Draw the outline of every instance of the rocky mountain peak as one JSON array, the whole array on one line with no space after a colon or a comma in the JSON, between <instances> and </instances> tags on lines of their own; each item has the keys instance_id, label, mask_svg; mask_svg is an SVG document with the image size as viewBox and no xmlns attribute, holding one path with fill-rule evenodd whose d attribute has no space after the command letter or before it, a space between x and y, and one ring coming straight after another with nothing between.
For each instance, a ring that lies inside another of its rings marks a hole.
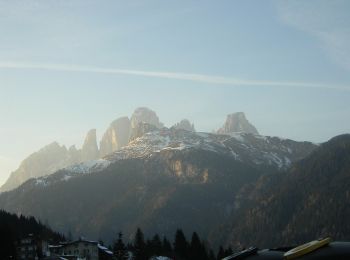
<instances>
[{"instance_id":1,"label":"rocky mountain peak","mask_svg":"<svg viewBox=\"0 0 350 260\"><path fill-rule=\"evenodd\" d=\"M82 147L81 156L82 154L82 160L85 161L97 159L99 154L96 137L96 129L92 129L90 130L89 130L86 136L84 143Z\"/></svg>"},{"instance_id":2,"label":"rocky mountain peak","mask_svg":"<svg viewBox=\"0 0 350 260\"><path fill-rule=\"evenodd\" d=\"M164 127L162 126L164 125L160 122L158 117L156 113L152 110L146 107L138 107L134 112L131 118L131 127L134 128L138 126L138 124L142 122L145 123L156 126L158 128Z\"/></svg>"},{"instance_id":3,"label":"rocky mountain peak","mask_svg":"<svg viewBox=\"0 0 350 260\"><path fill-rule=\"evenodd\" d=\"M132 129L130 139L130 141L132 141L137 138L140 137L141 137L145 134L151 132L156 131L158 128L155 126L154 125L143 122L139 122L137 126L133 128Z\"/></svg>"},{"instance_id":4,"label":"rocky mountain peak","mask_svg":"<svg viewBox=\"0 0 350 260\"><path fill-rule=\"evenodd\" d=\"M10 177L7 180L4 185L1 186L0 191L1 192L7 191L15 188L30 178L37 177L45 175L50 174L63 167L68 163L67 156L68 151L65 146L61 146L56 142L52 142L44 147L28 156L25 160L22 161L18 169L11 173Z\"/></svg>"},{"instance_id":5,"label":"rocky mountain peak","mask_svg":"<svg viewBox=\"0 0 350 260\"><path fill-rule=\"evenodd\" d=\"M57 142L55 141L51 143L46 145L39 150L38 152L51 151L56 151L62 149L67 149L63 146L59 146L61 145Z\"/></svg>"},{"instance_id":6,"label":"rocky mountain peak","mask_svg":"<svg viewBox=\"0 0 350 260\"><path fill-rule=\"evenodd\" d=\"M194 124L191 124L189 120L188 119L184 119L174 125L173 127L172 125L172 128L177 129L181 129L183 130L195 132Z\"/></svg>"},{"instance_id":7,"label":"rocky mountain peak","mask_svg":"<svg viewBox=\"0 0 350 260\"><path fill-rule=\"evenodd\" d=\"M127 145L129 140L131 127L129 118L127 117L120 117L112 122L109 127L106 131L102 138L100 142L100 156L102 157L117 150L126 145Z\"/></svg>"},{"instance_id":8,"label":"rocky mountain peak","mask_svg":"<svg viewBox=\"0 0 350 260\"><path fill-rule=\"evenodd\" d=\"M75 145L71 145L68 150L70 150L68 151L73 153L74 152L78 152L78 151Z\"/></svg>"},{"instance_id":9,"label":"rocky mountain peak","mask_svg":"<svg viewBox=\"0 0 350 260\"><path fill-rule=\"evenodd\" d=\"M220 134L228 134L238 132L242 132L254 134L259 134L257 130L246 118L244 112L238 112L227 115L226 121L223 126L223 127L218 130L217 133Z\"/></svg>"}]
</instances>

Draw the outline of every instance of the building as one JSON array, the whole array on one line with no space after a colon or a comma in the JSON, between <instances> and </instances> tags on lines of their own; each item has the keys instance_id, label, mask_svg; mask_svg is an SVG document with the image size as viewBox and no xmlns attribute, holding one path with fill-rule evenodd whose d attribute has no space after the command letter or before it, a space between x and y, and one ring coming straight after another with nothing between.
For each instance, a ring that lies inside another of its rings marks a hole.
<instances>
[{"instance_id":1,"label":"building","mask_svg":"<svg viewBox=\"0 0 350 260\"><path fill-rule=\"evenodd\" d=\"M16 249L17 259L36 260L50 255L49 254L48 242L44 240L40 239L36 237L32 234L29 234L28 236L21 239L17 242Z\"/></svg>"},{"instance_id":2,"label":"building","mask_svg":"<svg viewBox=\"0 0 350 260\"><path fill-rule=\"evenodd\" d=\"M113 253L106 248L100 245L97 241L92 241L81 238L79 240L68 242L64 242L57 245L49 245L50 252L52 256L60 256L67 259L78 260L108 260L113 258Z\"/></svg>"}]
</instances>

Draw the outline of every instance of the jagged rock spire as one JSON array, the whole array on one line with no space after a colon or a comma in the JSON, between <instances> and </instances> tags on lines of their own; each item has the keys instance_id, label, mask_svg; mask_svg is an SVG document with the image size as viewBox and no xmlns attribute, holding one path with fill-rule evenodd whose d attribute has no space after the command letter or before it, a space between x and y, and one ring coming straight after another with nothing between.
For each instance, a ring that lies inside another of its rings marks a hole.
<instances>
[{"instance_id":1,"label":"jagged rock spire","mask_svg":"<svg viewBox=\"0 0 350 260\"><path fill-rule=\"evenodd\" d=\"M189 120L188 119L184 119L174 125L173 127L172 125L172 128L179 129L181 129L189 131L195 132L194 124L191 124Z\"/></svg>"},{"instance_id":2,"label":"jagged rock spire","mask_svg":"<svg viewBox=\"0 0 350 260\"><path fill-rule=\"evenodd\" d=\"M92 129L87 133L81 152L82 160L85 161L93 160L98 158L99 153L97 144L96 135L96 129Z\"/></svg>"},{"instance_id":3,"label":"jagged rock spire","mask_svg":"<svg viewBox=\"0 0 350 260\"><path fill-rule=\"evenodd\" d=\"M216 132L219 134L228 134L236 132L242 132L255 134L259 134L257 130L246 118L244 112L238 112L227 115L227 119L222 128L221 128Z\"/></svg>"},{"instance_id":4,"label":"jagged rock spire","mask_svg":"<svg viewBox=\"0 0 350 260\"><path fill-rule=\"evenodd\" d=\"M114 151L118 150L122 147L128 144L131 128L130 121L128 117L121 117L112 122L109 127L106 131L102 138L100 142L100 156L102 157Z\"/></svg>"}]
</instances>

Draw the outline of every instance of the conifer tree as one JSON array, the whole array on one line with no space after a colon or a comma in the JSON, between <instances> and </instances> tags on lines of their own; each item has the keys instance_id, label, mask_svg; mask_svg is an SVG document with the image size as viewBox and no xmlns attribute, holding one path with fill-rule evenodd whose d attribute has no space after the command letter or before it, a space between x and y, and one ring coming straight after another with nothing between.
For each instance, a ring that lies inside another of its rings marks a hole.
<instances>
[{"instance_id":1,"label":"conifer tree","mask_svg":"<svg viewBox=\"0 0 350 260\"><path fill-rule=\"evenodd\" d=\"M162 253L162 243L158 234L155 234L150 242L150 254L151 256L155 255L156 256L160 256Z\"/></svg>"},{"instance_id":2,"label":"conifer tree","mask_svg":"<svg viewBox=\"0 0 350 260\"><path fill-rule=\"evenodd\" d=\"M196 232L193 232L191 241L189 251L189 259L202 259L202 247L201 242Z\"/></svg>"},{"instance_id":3,"label":"conifer tree","mask_svg":"<svg viewBox=\"0 0 350 260\"><path fill-rule=\"evenodd\" d=\"M146 244L144 239L144 235L140 228L138 228L135 235L134 240L133 246L134 248L134 260L147 260L148 258L146 250Z\"/></svg>"},{"instance_id":4,"label":"conifer tree","mask_svg":"<svg viewBox=\"0 0 350 260\"><path fill-rule=\"evenodd\" d=\"M162 255L164 256L168 256L169 258L172 254L172 248L171 244L167 238L165 237L163 237L162 246Z\"/></svg>"},{"instance_id":5,"label":"conifer tree","mask_svg":"<svg viewBox=\"0 0 350 260\"><path fill-rule=\"evenodd\" d=\"M175 237L174 248L174 252L177 257L176 259L185 259L187 258L188 250L188 244L184 235L183 231L180 229L179 228L176 232Z\"/></svg>"},{"instance_id":6,"label":"conifer tree","mask_svg":"<svg viewBox=\"0 0 350 260\"><path fill-rule=\"evenodd\" d=\"M0 259L9 259L11 255L13 258L15 255L15 248L14 239L12 235L11 231L9 227L4 225L1 225L3 223L0 223L0 255Z\"/></svg>"},{"instance_id":7,"label":"conifer tree","mask_svg":"<svg viewBox=\"0 0 350 260\"><path fill-rule=\"evenodd\" d=\"M113 251L115 256L117 260L124 260L128 259L128 252L122 238L122 232L119 232L117 241L114 244Z\"/></svg>"}]
</instances>

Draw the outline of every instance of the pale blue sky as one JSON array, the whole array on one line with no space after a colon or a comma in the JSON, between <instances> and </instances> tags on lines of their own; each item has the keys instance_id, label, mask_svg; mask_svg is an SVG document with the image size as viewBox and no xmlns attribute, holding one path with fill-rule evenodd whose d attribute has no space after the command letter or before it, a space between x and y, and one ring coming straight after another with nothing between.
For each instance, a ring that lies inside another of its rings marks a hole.
<instances>
[{"instance_id":1,"label":"pale blue sky","mask_svg":"<svg viewBox=\"0 0 350 260\"><path fill-rule=\"evenodd\" d=\"M97 128L100 137L112 120L120 116L130 115L137 106L147 106L156 111L167 127L184 118L191 119L199 131L210 131L220 127L229 112L243 111L262 134L319 142L350 130L350 15L350 1L267 1L252 0L231 1L146 1L36 0L10 1L0 0L0 185L24 157L55 140L68 146L75 144L81 146L85 133L91 128Z\"/></svg>"}]
</instances>

